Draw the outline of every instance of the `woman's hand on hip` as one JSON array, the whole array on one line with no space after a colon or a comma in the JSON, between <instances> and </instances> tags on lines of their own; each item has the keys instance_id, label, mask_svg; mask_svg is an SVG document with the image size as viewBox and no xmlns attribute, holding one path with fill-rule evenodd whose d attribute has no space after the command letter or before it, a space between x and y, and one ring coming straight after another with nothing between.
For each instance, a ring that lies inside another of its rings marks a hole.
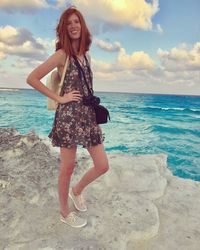
<instances>
[{"instance_id":1,"label":"woman's hand on hip","mask_svg":"<svg viewBox=\"0 0 200 250\"><path fill-rule=\"evenodd\" d=\"M72 91L63 95L64 96L60 96L58 102L62 104L67 103L73 101L80 101L82 98L82 96L79 91L73 90L75 91Z\"/></svg>"}]
</instances>

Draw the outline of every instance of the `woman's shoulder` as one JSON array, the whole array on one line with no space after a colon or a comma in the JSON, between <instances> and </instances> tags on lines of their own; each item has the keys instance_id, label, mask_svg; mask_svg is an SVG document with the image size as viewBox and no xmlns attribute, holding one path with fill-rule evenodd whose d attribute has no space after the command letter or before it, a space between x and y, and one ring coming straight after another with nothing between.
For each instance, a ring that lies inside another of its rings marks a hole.
<instances>
[{"instance_id":1,"label":"woman's shoulder","mask_svg":"<svg viewBox=\"0 0 200 250\"><path fill-rule=\"evenodd\" d=\"M54 53L58 55L57 56L62 58L66 58L66 51L65 53L64 49L59 49Z\"/></svg>"},{"instance_id":2,"label":"woman's shoulder","mask_svg":"<svg viewBox=\"0 0 200 250\"><path fill-rule=\"evenodd\" d=\"M55 53L57 53L61 55L66 55L66 53L64 49L62 48L58 49Z\"/></svg>"},{"instance_id":3,"label":"woman's shoulder","mask_svg":"<svg viewBox=\"0 0 200 250\"><path fill-rule=\"evenodd\" d=\"M65 53L64 49L58 49L55 53L55 54L57 57L59 61L59 65L61 65L61 66L65 64L66 58L66 51Z\"/></svg>"}]
</instances>

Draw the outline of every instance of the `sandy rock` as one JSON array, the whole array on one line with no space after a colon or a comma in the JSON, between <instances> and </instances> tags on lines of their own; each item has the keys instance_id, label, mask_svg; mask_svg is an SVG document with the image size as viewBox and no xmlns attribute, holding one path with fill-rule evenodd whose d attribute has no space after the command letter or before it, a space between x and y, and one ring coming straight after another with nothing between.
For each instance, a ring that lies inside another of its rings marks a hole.
<instances>
[{"instance_id":1,"label":"sandy rock","mask_svg":"<svg viewBox=\"0 0 200 250\"><path fill-rule=\"evenodd\" d=\"M71 228L59 221L59 207L57 189L57 181L60 162L58 152L53 150L48 141L40 138L32 131L25 135L21 135L14 129L0 129L0 193L0 249L11 250L27 250L31 249L55 250L59 249L88 250L94 249L121 250L199 250L200 240L200 228L199 224L200 218L200 183L190 180L183 179L173 176L167 167L167 156L163 154L153 155L132 156L121 154L116 155L108 154L110 167L109 171L87 187L83 193L87 202L88 211L84 213L77 212L82 216L88 219L88 223L86 227L79 229ZM77 156L77 163L72 179L71 185L75 184L79 179L92 165L92 161L86 150L79 149ZM71 209L76 210L69 199Z\"/></svg>"}]
</instances>

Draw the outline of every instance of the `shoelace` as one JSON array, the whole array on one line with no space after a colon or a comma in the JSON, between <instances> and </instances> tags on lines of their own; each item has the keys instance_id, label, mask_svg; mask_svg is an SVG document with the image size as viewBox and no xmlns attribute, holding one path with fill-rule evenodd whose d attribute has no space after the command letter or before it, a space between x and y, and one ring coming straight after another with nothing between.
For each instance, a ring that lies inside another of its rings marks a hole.
<instances>
[{"instance_id":1,"label":"shoelace","mask_svg":"<svg viewBox=\"0 0 200 250\"><path fill-rule=\"evenodd\" d=\"M76 212L72 212L69 217L69 220L72 222L76 222L77 218L77 217L75 213Z\"/></svg>"},{"instance_id":2,"label":"shoelace","mask_svg":"<svg viewBox=\"0 0 200 250\"><path fill-rule=\"evenodd\" d=\"M80 205L85 207L85 203L84 205L85 201L83 197L84 196L79 195L77 197L78 201L80 204Z\"/></svg>"}]
</instances>

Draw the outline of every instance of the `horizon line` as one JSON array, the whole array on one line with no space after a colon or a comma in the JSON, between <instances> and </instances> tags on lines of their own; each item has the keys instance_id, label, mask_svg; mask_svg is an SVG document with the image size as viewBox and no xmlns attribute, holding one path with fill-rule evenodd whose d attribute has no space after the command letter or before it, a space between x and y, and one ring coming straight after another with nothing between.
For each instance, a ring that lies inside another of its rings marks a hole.
<instances>
[{"instance_id":1,"label":"horizon line","mask_svg":"<svg viewBox=\"0 0 200 250\"><path fill-rule=\"evenodd\" d=\"M110 93L116 93L131 94L139 94L154 95L170 95L185 96L195 96L199 97L200 95L200 94L187 94L171 93L163 93L147 92L128 92L112 91L103 91L97 90L99 91L93 91L95 92ZM32 88L21 88L5 87L0 87L0 89L7 89L22 90L32 90L37 91L36 89Z\"/></svg>"}]
</instances>

